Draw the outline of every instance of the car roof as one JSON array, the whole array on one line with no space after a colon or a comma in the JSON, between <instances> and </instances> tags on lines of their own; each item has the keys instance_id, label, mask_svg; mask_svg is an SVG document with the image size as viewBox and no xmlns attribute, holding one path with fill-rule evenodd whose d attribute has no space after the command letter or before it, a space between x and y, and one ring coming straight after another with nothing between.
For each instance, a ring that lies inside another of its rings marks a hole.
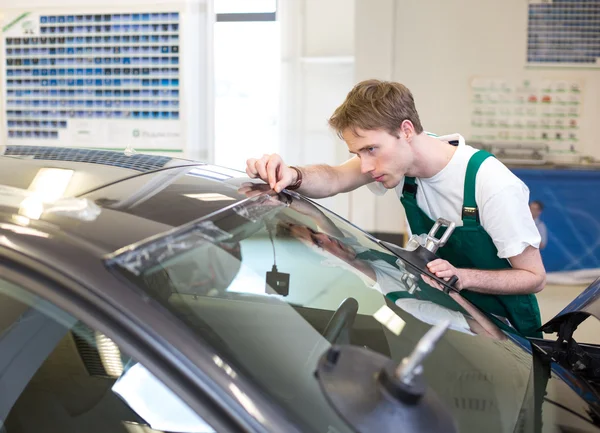
<instances>
[{"instance_id":1,"label":"car roof","mask_svg":"<svg viewBox=\"0 0 600 433\"><path fill-rule=\"evenodd\" d=\"M69 189L65 192L65 196L77 196L81 194L109 184L145 173L171 167L198 164L187 160L156 155L138 154L128 156L123 152L105 150L74 148L35 146L7 146L3 154L0 158L0 185L27 189L40 169L49 167L73 170L75 179L69 185Z\"/></svg>"},{"instance_id":2,"label":"car roof","mask_svg":"<svg viewBox=\"0 0 600 433\"><path fill-rule=\"evenodd\" d=\"M0 156L0 235L4 224L22 224L29 228L53 233L56 238L68 236L87 248L93 255L104 255L133 244L169 231L180 226L239 203L248 197L237 191L241 184L249 180L244 173L208 164L161 156L136 154L128 157L121 152L99 150L48 147L8 146L4 156ZM74 171L62 198L57 202L68 207L67 211L45 212L38 218L31 220L20 215L19 200L10 202L6 197L16 191L26 196L33 181L39 171L48 168L56 168ZM12 234L27 236L26 231L12 230ZM93 216L88 212L95 209L98 214Z\"/></svg>"}]
</instances>

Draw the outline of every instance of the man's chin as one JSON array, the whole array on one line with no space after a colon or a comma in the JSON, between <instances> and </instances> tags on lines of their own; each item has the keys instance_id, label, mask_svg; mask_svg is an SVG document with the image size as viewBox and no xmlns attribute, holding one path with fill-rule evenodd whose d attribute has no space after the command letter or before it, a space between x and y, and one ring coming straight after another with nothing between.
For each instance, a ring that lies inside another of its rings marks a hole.
<instances>
[{"instance_id":1,"label":"man's chin","mask_svg":"<svg viewBox=\"0 0 600 433\"><path fill-rule=\"evenodd\" d=\"M398 187L399 182L395 180L392 180L390 181L387 180L381 183L386 189L394 189L397 185Z\"/></svg>"}]
</instances>

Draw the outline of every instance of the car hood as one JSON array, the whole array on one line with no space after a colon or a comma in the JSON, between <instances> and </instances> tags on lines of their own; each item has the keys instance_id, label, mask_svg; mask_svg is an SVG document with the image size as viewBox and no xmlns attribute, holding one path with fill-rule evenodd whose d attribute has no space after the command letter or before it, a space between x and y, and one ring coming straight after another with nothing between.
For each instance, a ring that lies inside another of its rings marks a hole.
<instances>
[{"instance_id":1,"label":"car hood","mask_svg":"<svg viewBox=\"0 0 600 433\"><path fill-rule=\"evenodd\" d=\"M542 326L542 330L547 333L559 332L562 324L572 321L577 326L591 315L600 321L600 278L598 278L576 298L552 319Z\"/></svg>"}]
</instances>

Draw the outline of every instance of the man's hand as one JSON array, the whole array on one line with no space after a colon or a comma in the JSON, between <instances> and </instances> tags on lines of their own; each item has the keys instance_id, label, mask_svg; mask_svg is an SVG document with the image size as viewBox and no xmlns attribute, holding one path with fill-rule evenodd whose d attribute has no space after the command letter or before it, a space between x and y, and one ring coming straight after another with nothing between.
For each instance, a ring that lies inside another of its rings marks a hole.
<instances>
[{"instance_id":1,"label":"man's hand","mask_svg":"<svg viewBox=\"0 0 600 433\"><path fill-rule=\"evenodd\" d=\"M421 274L421 277L423 281L432 287L433 287L443 292L444 288L442 285L432 278L424 274Z\"/></svg>"},{"instance_id":2,"label":"man's hand","mask_svg":"<svg viewBox=\"0 0 600 433\"><path fill-rule=\"evenodd\" d=\"M297 173L283 162L282 158L277 154L273 154L269 155L265 154L262 158L258 159L251 158L247 160L246 174L251 178L259 178L269 184L269 186L277 192L281 192L286 187L293 184L296 180Z\"/></svg>"},{"instance_id":3,"label":"man's hand","mask_svg":"<svg viewBox=\"0 0 600 433\"><path fill-rule=\"evenodd\" d=\"M461 270L456 268L447 261L442 259L437 259L427 263L427 267L430 273L431 273L437 277L446 281L450 280L452 276L457 276L458 280L454 286L456 289L461 290L463 289L461 274Z\"/></svg>"},{"instance_id":4,"label":"man's hand","mask_svg":"<svg viewBox=\"0 0 600 433\"><path fill-rule=\"evenodd\" d=\"M457 276L458 280L455 286L458 290L466 289L480 293L498 295L517 295L537 293L544 288L546 279L544 267L538 249L529 245L521 254L508 258L512 268L493 270L486 270L462 268L457 269L445 260L437 259L427 264L428 270L439 278L447 280L453 275Z\"/></svg>"}]
</instances>

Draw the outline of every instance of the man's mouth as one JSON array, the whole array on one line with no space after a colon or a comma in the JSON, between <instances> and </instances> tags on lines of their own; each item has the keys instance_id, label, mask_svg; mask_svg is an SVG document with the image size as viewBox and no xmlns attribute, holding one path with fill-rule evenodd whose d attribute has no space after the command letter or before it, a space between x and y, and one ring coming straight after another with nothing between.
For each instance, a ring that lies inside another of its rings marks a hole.
<instances>
[{"instance_id":1,"label":"man's mouth","mask_svg":"<svg viewBox=\"0 0 600 433\"><path fill-rule=\"evenodd\" d=\"M381 176L374 177L374 180L378 182L382 182L383 178L386 175L379 175Z\"/></svg>"}]
</instances>

